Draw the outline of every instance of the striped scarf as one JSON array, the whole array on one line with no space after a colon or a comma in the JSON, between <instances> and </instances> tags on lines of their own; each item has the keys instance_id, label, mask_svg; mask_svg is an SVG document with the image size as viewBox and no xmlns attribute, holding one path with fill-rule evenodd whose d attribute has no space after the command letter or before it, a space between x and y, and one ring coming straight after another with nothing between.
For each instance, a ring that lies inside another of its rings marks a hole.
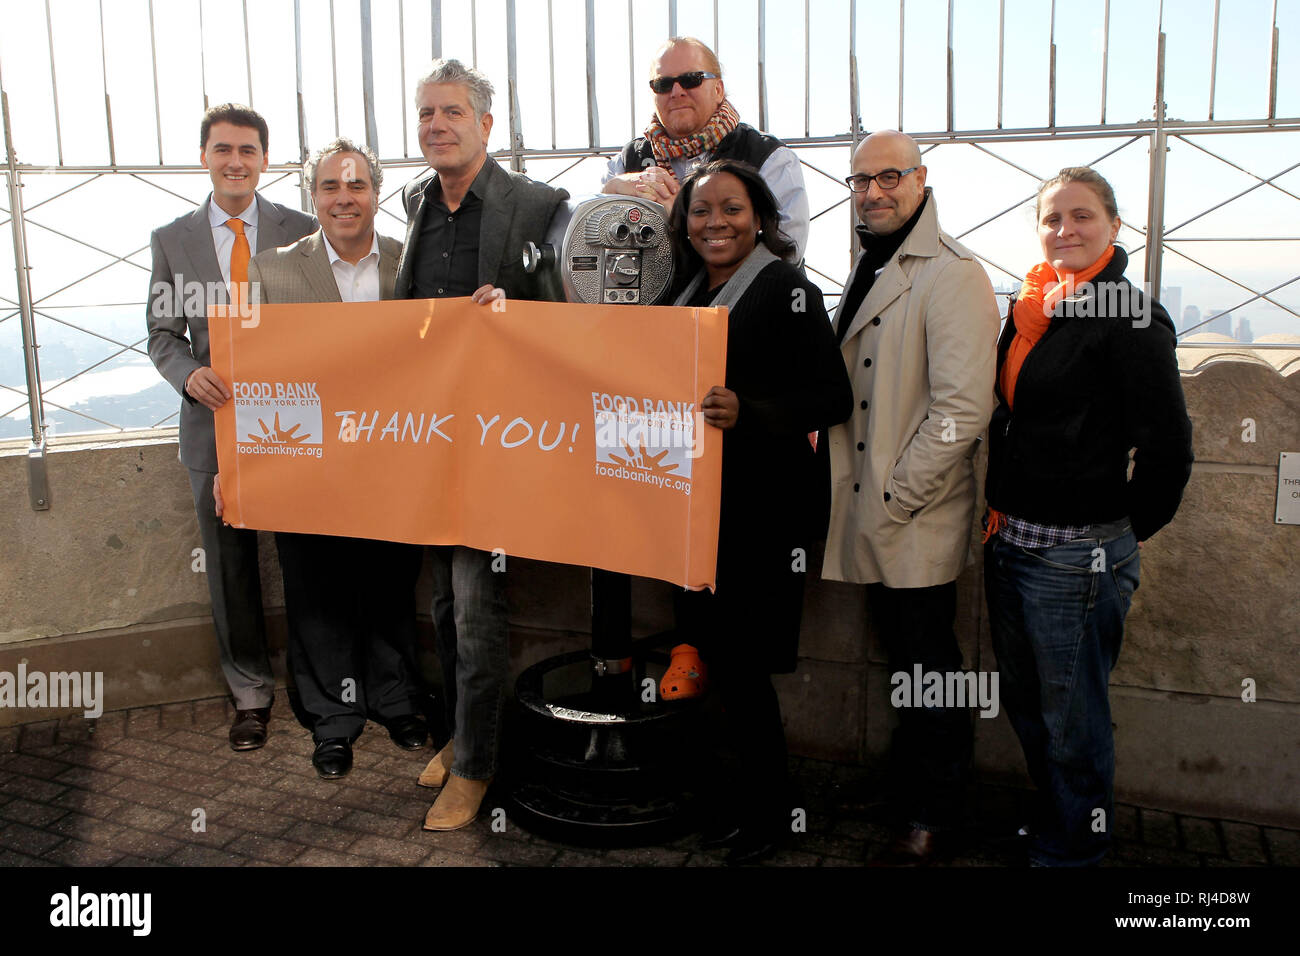
<instances>
[{"instance_id":1,"label":"striped scarf","mask_svg":"<svg viewBox=\"0 0 1300 956\"><path fill-rule=\"evenodd\" d=\"M703 153L715 150L721 141L737 127L740 121L738 114L728 100L724 99L712 116L702 129L682 139L674 139L669 136L656 113L645 130L645 135L651 146L657 165L672 173L671 160L695 157Z\"/></svg>"}]
</instances>

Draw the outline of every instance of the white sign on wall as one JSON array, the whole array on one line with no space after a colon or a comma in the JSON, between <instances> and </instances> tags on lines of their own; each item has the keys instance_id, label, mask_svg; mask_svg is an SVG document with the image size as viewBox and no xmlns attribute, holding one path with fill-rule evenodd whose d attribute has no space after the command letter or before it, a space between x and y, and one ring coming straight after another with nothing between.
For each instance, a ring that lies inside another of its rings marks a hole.
<instances>
[{"instance_id":1,"label":"white sign on wall","mask_svg":"<svg viewBox=\"0 0 1300 956\"><path fill-rule=\"evenodd\" d=\"M1276 523L1300 525L1300 453L1281 452L1279 457Z\"/></svg>"}]
</instances>

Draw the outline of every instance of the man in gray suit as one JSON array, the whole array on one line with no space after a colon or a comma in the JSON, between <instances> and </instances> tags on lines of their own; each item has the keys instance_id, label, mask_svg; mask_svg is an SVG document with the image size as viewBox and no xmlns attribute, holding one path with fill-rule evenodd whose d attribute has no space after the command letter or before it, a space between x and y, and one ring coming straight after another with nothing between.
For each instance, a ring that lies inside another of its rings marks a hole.
<instances>
[{"instance_id":1,"label":"man in gray suit","mask_svg":"<svg viewBox=\"0 0 1300 956\"><path fill-rule=\"evenodd\" d=\"M398 297L429 298L472 295L480 301L502 294L510 298L563 301L562 286L557 272L526 273L521 260L525 242L544 243L568 193L503 169L485 151L494 119L490 112L493 87L484 75L453 60L438 60L416 86L419 145L431 168L403 188L408 224L397 288ZM503 574L493 572L493 554L459 546L433 547L434 590L433 615L444 682L445 716L452 738L427 766L418 783L443 790L425 818L425 830L453 830L474 820L496 769L508 667L507 626Z\"/></svg>"},{"instance_id":2,"label":"man in gray suit","mask_svg":"<svg viewBox=\"0 0 1300 956\"><path fill-rule=\"evenodd\" d=\"M255 193L259 177L267 168L268 131L266 121L253 110L229 103L208 110L201 123L201 164L210 172L213 193L199 208L152 232L152 272L148 314L149 354L160 373L181 394L179 459L188 469L205 556L205 564L222 669L234 699L236 715L229 734L232 750L254 750L264 745L275 683L268 657L264 627L256 532L223 526L215 516L212 487L217 464L212 412L231 398L229 388L210 367L207 306L228 303L231 282L245 281L250 252L273 248L306 235L316 227L312 216L268 201Z\"/></svg>"},{"instance_id":3,"label":"man in gray suit","mask_svg":"<svg viewBox=\"0 0 1300 956\"><path fill-rule=\"evenodd\" d=\"M322 779L345 777L352 765L351 743L361 734L368 716L385 725L397 746L413 750L422 747L428 733L419 712L421 699L415 655L416 637L415 586L424 551L417 545L324 535L275 532L284 582L289 631L288 663L304 718L311 726L316 747L311 761ZM248 268L254 302L264 304L392 300L402 244L373 230L383 173L373 152L346 139L337 139L313 155L305 167L305 176L322 228L291 246L258 254Z\"/></svg>"}]
</instances>

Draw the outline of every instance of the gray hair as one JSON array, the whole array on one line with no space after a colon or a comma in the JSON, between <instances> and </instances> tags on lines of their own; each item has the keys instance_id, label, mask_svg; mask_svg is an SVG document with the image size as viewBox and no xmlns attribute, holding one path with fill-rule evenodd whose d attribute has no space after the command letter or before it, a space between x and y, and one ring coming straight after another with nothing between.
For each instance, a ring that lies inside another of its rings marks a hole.
<instances>
[{"instance_id":1,"label":"gray hair","mask_svg":"<svg viewBox=\"0 0 1300 956\"><path fill-rule=\"evenodd\" d=\"M422 90L428 84L458 84L466 87L476 120L481 120L484 115L490 112L494 88L486 75L474 68L467 68L458 59L439 59L432 62L429 72L418 80L415 89L415 96L417 104Z\"/></svg>"},{"instance_id":2,"label":"gray hair","mask_svg":"<svg viewBox=\"0 0 1300 956\"><path fill-rule=\"evenodd\" d=\"M371 182L374 190L377 195L382 187L383 172L376 154L366 146L357 144L346 138L341 137L334 140L315 152L303 165L303 171L308 191L314 193L318 166L326 158L337 153L351 152L362 155L366 160L369 167Z\"/></svg>"}]
</instances>

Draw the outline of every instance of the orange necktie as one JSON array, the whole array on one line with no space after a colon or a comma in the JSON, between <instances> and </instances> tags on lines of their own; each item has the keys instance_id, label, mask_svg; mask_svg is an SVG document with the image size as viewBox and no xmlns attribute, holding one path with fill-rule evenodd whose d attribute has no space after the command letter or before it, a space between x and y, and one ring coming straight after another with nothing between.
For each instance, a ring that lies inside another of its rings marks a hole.
<instances>
[{"instance_id":1,"label":"orange necktie","mask_svg":"<svg viewBox=\"0 0 1300 956\"><path fill-rule=\"evenodd\" d=\"M250 248L244 229L244 221L239 218L232 218L227 221L226 225L235 232L236 236L231 254L230 273L232 302L238 302L242 300L248 279L248 266L250 259Z\"/></svg>"}]
</instances>

